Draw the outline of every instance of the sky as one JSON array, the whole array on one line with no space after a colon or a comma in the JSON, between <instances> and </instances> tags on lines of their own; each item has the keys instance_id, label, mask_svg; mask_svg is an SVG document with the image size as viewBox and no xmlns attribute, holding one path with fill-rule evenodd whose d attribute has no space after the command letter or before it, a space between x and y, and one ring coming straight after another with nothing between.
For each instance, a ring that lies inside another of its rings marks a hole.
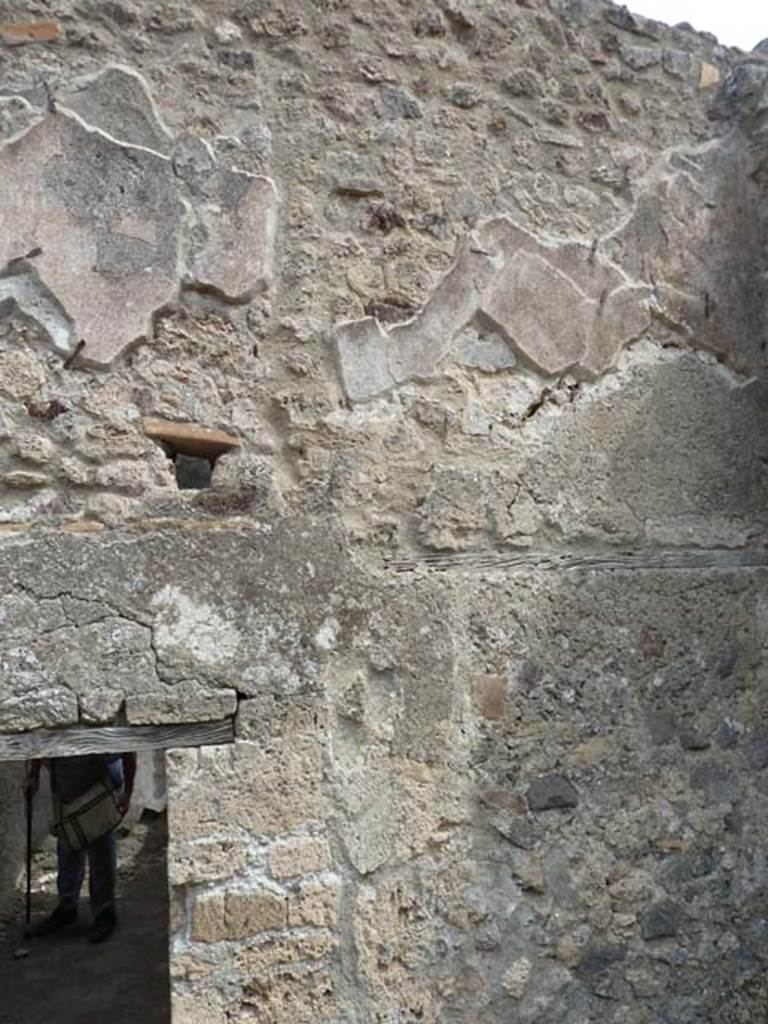
<instances>
[{"instance_id":1,"label":"sky","mask_svg":"<svg viewBox=\"0 0 768 1024\"><path fill-rule=\"evenodd\" d=\"M710 32L717 36L721 43L728 46L737 46L746 51L750 50L759 42L768 36L768 4L763 0L624 0L628 9L671 25L685 20L698 30Z\"/></svg>"}]
</instances>

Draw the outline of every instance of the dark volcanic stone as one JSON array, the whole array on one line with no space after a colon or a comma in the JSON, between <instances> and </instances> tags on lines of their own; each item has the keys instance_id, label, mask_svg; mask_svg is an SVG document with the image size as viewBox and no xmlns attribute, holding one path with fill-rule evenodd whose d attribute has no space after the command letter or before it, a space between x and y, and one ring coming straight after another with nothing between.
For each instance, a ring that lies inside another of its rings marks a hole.
<instances>
[{"instance_id":1,"label":"dark volcanic stone","mask_svg":"<svg viewBox=\"0 0 768 1024\"><path fill-rule=\"evenodd\" d=\"M650 907L641 917L640 921L642 938L647 941L677 936L680 920L680 911L676 904L669 901L662 901Z\"/></svg>"},{"instance_id":2,"label":"dark volcanic stone","mask_svg":"<svg viewBox=\"0 0 768 1024\"><path fill-rule=\"evenodd\" d=\"M690 781L693 790L704 790L709 801L714 802L738 801L742 795L742 786L738 773L729 765L714 761L709 761L698 766L691 772Z\"/></svg>"},{"instance_id":3,"label":"dark volcanic stone","mask_svg":"<svg viewBox=\"0 0 768 1024\"><path fill-rule=\"evenodd\" d=\"M726 832L736 835L741 835L743 830L743 816L738 812L729 812L724 817L724 825Z\"/></svg>"},{"instance_id":4,"label":"dark volcanic stone","mask_svg":"<svg viewBox=\"0 0 768 1024\"><path fill-rule=\"evenodd\" d=\"M676 726L674 715L670 712L663 710L656 710L649 712L646 716L646 724L653 744L658 745L663 745L671 741L675 734Z\"/></svg>"},{"instance_id":5,"label":"dark volcanic stone","mask_svg":"<svg viewBox=\"0 0 768 1024\"><path fill-rule=\"evenodd\" d=\"M755 732L750 743L749 756L750 764L753 769L760 771L768 767L768 726L761 726Z\"/></svg>"},{"instance_id":6,"label":"dark volcanic stone","mask_svg":"<svg viewBox=\"0 0 768 1024\"><path fill-rule=\"evenodd\" d=\"M720 724L715 735L715 739L718 745L723 749L731 749L737 746L742 732L741 728L731 721L726 719Z\"/></svg>"},{"instance_id":7,"label":"dark volcanic stone","mask_svg":"<svg viewBox=\"0 0 768 1024\"><path fill-rule=\"evenodd\" d=\"M491 823L498 832L513 845L521 849L530 850L535 846L535 835L533 827L524 815L516 814L509 812L500 812L492 818Z\"/></svg>"},{"instance_id":8,"label":"dark volcanic stone","mask_svg":"<svg viewBox=\"0 0 768 1024\"><path fill-rule=\"evenodd\" d=\"M254 54L248 51L242 51L220 50L217 54L219 62L236 71L253 70L255 65Z\"/></svg>"},{"instance_id":9,"label":"dark volcanic stone","mask_svg":"<svg viewBox=\"0 0 768 1024\"><path fill-rule=\"evenodd\" d=\"M625 5L618 7L610 7L605 13L606 20L616 27L632 33L654 39L659 39L664 31L664 25L657 21L633 14Z\"/></svg>"},{"instance_id":10,"label":"dark volcanic stone","mask_svg":"<svg viewBox=\"0 0 768 1024\"><path fill-rule=\"evenodd\" d=\"M464 109L470 109L478 105L481 101L481 97L477 90L470 85L464 84L456 84L451 89L449 95L450 102L455 106Z\"/></svg>"},{"instance_id":11,"label":"dark volcanic stone","mask_svg":"<svg viewBox=\"0 0 768 1024\"><path fill-rule=\"evenodd\" d=\"M382 93L382 98L385 105L391 115L408 119L417 119L423 117L419 102L405 90L400 87L388 87Z\"/></svg>"},{"instance_id":12,"label":"dark volcanic stone","mask_svg":"<svg viewBox=\"0 0 768 1024\"><path fill-rule=\"evenodd\" d=\"M594 947L587 950L574 971L582 977L593 977L609 970L618 963L622 962L626 956L626 946L607 946L605 947Z\"/></svg>"},{"instance_id":13,"label":"dark volcanic stone","mask_svg":"<svg viewBox=\"0 0 768 1024\"><path fill-rule=\"evenodd\" d=\"M573 808L577 806L579 801L578 793L572 784L565 776L557 774L550 774L539 778L532 783L527 793L528 806L534 811L540 811Z\"/></svg>"},{"instance_id":14,"label":"dark volcanic stone","mask_svg":"<svg viewBox=\"0 0 768 1024\"><path fill-rule=\"evenodd\" d=\"M718 676L722 679L728 678L734 671L738 658L738 650L733 646L729 646L722 651L719 658L717 668Z\"/></svg>"},{"instance_id":15,"label":"dark volcanic stone","mask_svg":"<svg viewBox=\"0 0 768 1024\"><path fill-rule=\"evenodd\" d=\"M706 750L710 745L710 740L706 735L695 727L691 726L685 726L680 729L679 737L681 745L684 749L691 750Z\"/></svg>"}]
</instances>

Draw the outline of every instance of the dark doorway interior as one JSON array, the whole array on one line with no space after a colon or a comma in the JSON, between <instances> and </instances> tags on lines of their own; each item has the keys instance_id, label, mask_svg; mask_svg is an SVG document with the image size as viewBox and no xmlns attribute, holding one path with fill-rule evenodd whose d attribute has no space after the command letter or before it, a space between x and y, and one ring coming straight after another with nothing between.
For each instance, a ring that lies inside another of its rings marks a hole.
<instances>
[{"instance_id":1,"label":"dark doorway interior","mask_svg":"<svg viewBox=\"0 0 768 1024\"><path fill-rule=\"evenodd\" d=\"M168 946L167 813L144 810L138 821L117 831L118 867L117 895L118 928L109 941L96 947L87 942L90 922L87 881L82 889L78 923L53 936L24 941L24 876L20 877L15 895L7 901L0 923L0 1024L87 1024L105 1019L110 1024L168 1024L170 1013ZM52 840L46 840L33 856L33 918L46 916L56 905L56 854ZM24 959L13 958L20 945L30 952Z\"/></svg>"}]
</instances>

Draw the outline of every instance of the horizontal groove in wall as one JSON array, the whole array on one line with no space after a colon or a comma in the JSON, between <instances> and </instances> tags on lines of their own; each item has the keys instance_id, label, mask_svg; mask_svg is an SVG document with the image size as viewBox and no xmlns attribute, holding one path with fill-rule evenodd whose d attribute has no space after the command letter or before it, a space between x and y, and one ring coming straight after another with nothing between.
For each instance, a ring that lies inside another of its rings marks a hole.
<instances>
[{"instance_id":1,"label":"horizontal groove in wall","mask_svg":"<svg viewBox=\"0 0 768 1024\"><path fill-rule=\"evenodd\" d=\"M399 574L415 573L421 570L444 572L452 570L467 571L567 571L590 570L612 571L685 570L731 570L763 568L768 567L768 549L760 548L726 549L674 548L661 549L545 552L539 551L512 552L482 551L425 554L408 558L395 558L386 560L385 565L388 570Z\"/></svg>"}]
</instances>

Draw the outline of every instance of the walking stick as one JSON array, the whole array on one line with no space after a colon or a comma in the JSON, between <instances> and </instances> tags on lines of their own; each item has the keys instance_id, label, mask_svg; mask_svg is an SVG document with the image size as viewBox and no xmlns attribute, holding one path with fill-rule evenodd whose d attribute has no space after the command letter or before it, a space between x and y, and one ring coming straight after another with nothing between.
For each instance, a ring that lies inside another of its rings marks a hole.
<instances>
[{"instance_id":1,"label":"walking stick","mask_svg":"<svg viewBox=\"0 0 768 1024\"><path fill-rule=\"evenodd\" d=\"M26 921L24 935L25 940L30 937L31 919L31 880L33 804L33 793L27 789L25 792L26 808ZM14 959L22 959L29 956L29 948L23 945L16 948L13 952Z\"/></svg>"},{"instance_id":2,"label":"walking stick","mask_svg":"<svg viewBox=\"0 0 768 1024\"><path fill-rule=\"evenodd\" d=\"M33 814L33 793L27 790L26 795L26 925L29 926L31 922L31 884L32 862L32 836Z\"/></svg>"}]
</instances>

